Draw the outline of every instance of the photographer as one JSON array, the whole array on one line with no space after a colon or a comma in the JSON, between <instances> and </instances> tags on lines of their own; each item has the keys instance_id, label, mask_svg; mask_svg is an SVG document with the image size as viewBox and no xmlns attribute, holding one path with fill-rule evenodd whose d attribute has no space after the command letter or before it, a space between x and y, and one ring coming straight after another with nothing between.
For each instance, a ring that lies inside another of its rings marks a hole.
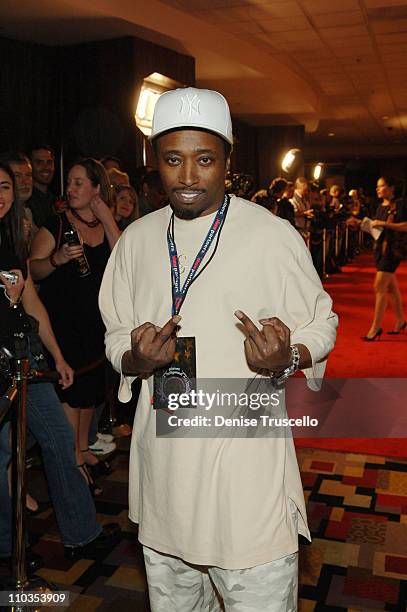
<instances>
[{"instance_id":1,"label":"photographer","mask_svg":"<svg viewBox=\"0 0 407 612\"><path fill-rule=\"evenodd\" d=\"M67 557L82 556L94 551L104 549L116 541L118 532L117 525L106 526L103 530L96 520L95 507L86 482L75 462L73 433L52 384L43 383L28 385L27 402L27 426L40 446L52 501ZM23 230L21 205L16 196L14 175L7 165L0 163L0 270L16 273L17 282L13 283L2 274L0 278L5 290L0 289L0 341L18 357L28 356L31 367L38 369L48 368L43 355L41 340L55 360L56 368L61 377L59 382L62 388L68 388L73 382L73 371L65 361L54 336L46 310L37 295L27 266ZM0 557L8 562L12 546L12 516L7 473L11 454L9 444L9 423L3 423L0 430ZM33 571L38 567L38 560L29 555L27 569ZM38 336L34 326L38 322Z\"/></svg>"},{"instance_id":2,"label":"photographer","mask_svg":"<svg viewBox=\"0 0 407 612\"><path fill-rule=\"evenodd\" d=\"M287 195L285 195L287 188L288 182L284 178L278 177L271 182L269 189L270 196L276 201L276 214L281 218L288 220L293 227L295 227L295 213L294 208Z\"/></svg>"}]
</instances>

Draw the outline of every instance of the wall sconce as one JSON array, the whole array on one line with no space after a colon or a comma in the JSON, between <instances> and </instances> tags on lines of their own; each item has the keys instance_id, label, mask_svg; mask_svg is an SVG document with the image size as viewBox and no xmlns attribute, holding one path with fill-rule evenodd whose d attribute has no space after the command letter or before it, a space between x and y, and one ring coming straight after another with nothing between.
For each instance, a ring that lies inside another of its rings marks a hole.
<instances>
[{"instance_id":1,"label":"wall sconce","mask_svg":"<svg viewBox=\"0 0 407 612\"><path fill-rule=\"evenodd\" d=\"M137 126L147 138L151 135L152 126L152 122L155 105L160 95L166 91L182 87L184 85L176 81L159 73L155 72L144 79L137 102L134 116ZM143 164L147 166L147 159L146 138L143 138Z\"/></svg>"},{"instance_id":2,"label":"wall sconce","mask_svg":"<svg viewBox=\"0 0 407 612\"><path fill-rule=\"evenodd\" d=\"M288 173L292 168L296 159L301 151L299 150L301 149L290 149L284 156L281 165L283 171Z\"/></svg>"},{"instance_id":3,"label":"wall sconce","mask_svg":"<svg viewBox=\"0 0 407 612\"><path fill-rule=\"evenodd\" d=\"M143 133L147 137L151 135L152 121L155 105L159 96L166 91L177 88L182 87L182 84L159 73L155 72L146 77L143 81L136 107L135 118L137 126Z\"/></svg>"},{"instance_id":4,"label":"wall sconce","mask_svg":"<svg viewBox=\"0 0 407 612\"><path fill-rule=\"evenodd\" d=\"M313 179L317 181L321 178L322 173L323 169L323 164L319 162L314 166L313 173Z\"/></svg>"},{"instance_id":5,"label":"wall sconce","mask_svg":"<svg viewBox=\"0 0 407 612\"><path fill-rule=\"evenodd\" d=\"M137 127L148 137L151 133L153 115L156 102L162 92L151 88L143 83L138 101L135 116Z\"/></svg>"}]
</instances>

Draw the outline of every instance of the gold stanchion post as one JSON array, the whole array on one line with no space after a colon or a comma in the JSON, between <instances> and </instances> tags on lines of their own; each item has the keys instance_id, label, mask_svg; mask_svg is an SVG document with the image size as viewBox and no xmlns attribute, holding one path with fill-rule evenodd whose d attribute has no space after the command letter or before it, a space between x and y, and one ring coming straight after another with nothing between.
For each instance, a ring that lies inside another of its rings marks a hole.
<instances>
[{"instance_id":1,"label":"gold stanchion post","mask_svg":"<svg viewBox=\"0 0 407 612\"><path fill-rule=\"evenodd\" d=\"M26 475L25 461L26 463L26 424L27 386L29 367L29 362L27 358L16 360L16 370L15 379L17 387L17 412L14 419L14 440L13 451L15 455L15 460L13 466L13 480L15 496L15 520L14 525L15 533L12 562L13 575L15 579L15 586L16 590L23 588L28 584L26 572L25 520Z\"/></svg>"},{"instance_id":2,"label":"gold stanchion post","mask_svg":"<svg viewBox=\"0 0 407 612\"><path fill-rule=\"evenodd\" d=\"M339 249L339 228L338 224L336 224L335 231L335 257L336 261L338 259Z\"/></svg>"},{"instance_id":3,"label":"gold stanchion post","mask_svg":"<svg viewBox=\"0 0 407 612\"><path fill-rule=\"evenodd\" d=\"M12 612L38 612L42 607L40 603L50 601L44 597L51 594L56 602L68 600L69 594L60 592L56 586L39 577L32 577L28 580L26 565L26 537L25 510L26 488L26 439L27 417L27 389L28 381L32 373L29 369L29 358L15 359L11 401L16 399L15 404L16 408L13 412L12 440L13 454L12 470L14 511L14 532L12 558L12 578L0 594L4 596L2 600L2 605L6 596L8 604L6 608L0 605L0 609Z\"/></svg>"},{"instance_id":4,"label":"gold stanchion post","mask_svg":"<svg viewBox=\"0 0 407 612\"><path fill-rule=\"evenodd\" d=\"M349 235L349 229L348 225L346 225L345 230L345 250L346 258L348 258L348 253Z\"/></svg>"}]
</instances>

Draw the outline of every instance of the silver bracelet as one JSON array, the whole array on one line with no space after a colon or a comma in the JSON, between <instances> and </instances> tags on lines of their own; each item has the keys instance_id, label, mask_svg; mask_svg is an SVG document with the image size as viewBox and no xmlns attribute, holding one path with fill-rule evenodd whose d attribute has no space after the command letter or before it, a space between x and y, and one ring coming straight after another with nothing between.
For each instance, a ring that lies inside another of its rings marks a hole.
<instances>
[{"instance_id":1,"label":"silver bracelet","mask_svg":"<svg viewBox=\"0 0 407 612\"><path fill-rule=\"evenodd\" d=\"M273 382L278 385L282 384L286 380L292 375L299 369L300 359L300 354L298 349L296 345L291 345L290 348L292 357L291 362L288 367L283 370L282 372L277 375L272 372L271 375Z\"/></svg>"}]
</instances>

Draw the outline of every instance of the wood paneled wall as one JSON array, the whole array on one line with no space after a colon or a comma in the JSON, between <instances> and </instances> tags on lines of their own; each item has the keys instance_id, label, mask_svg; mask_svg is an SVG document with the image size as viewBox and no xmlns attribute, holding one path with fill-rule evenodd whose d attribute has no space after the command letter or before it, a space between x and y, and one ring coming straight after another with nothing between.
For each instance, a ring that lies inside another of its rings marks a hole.
<instances>
[{"instance_id":1,"label":"wood paneled wall","mask_svg":"<svg viewBox=\"0 0 407 612\"><path fill-rule=\"evenodd\" d=\"M34 143L40 141L49 142L55 145L59 145L60 123L60 48L54 49L48 47L0 38L0 151L11 149L26 150Z\"/></svg>"}]
</instances>

